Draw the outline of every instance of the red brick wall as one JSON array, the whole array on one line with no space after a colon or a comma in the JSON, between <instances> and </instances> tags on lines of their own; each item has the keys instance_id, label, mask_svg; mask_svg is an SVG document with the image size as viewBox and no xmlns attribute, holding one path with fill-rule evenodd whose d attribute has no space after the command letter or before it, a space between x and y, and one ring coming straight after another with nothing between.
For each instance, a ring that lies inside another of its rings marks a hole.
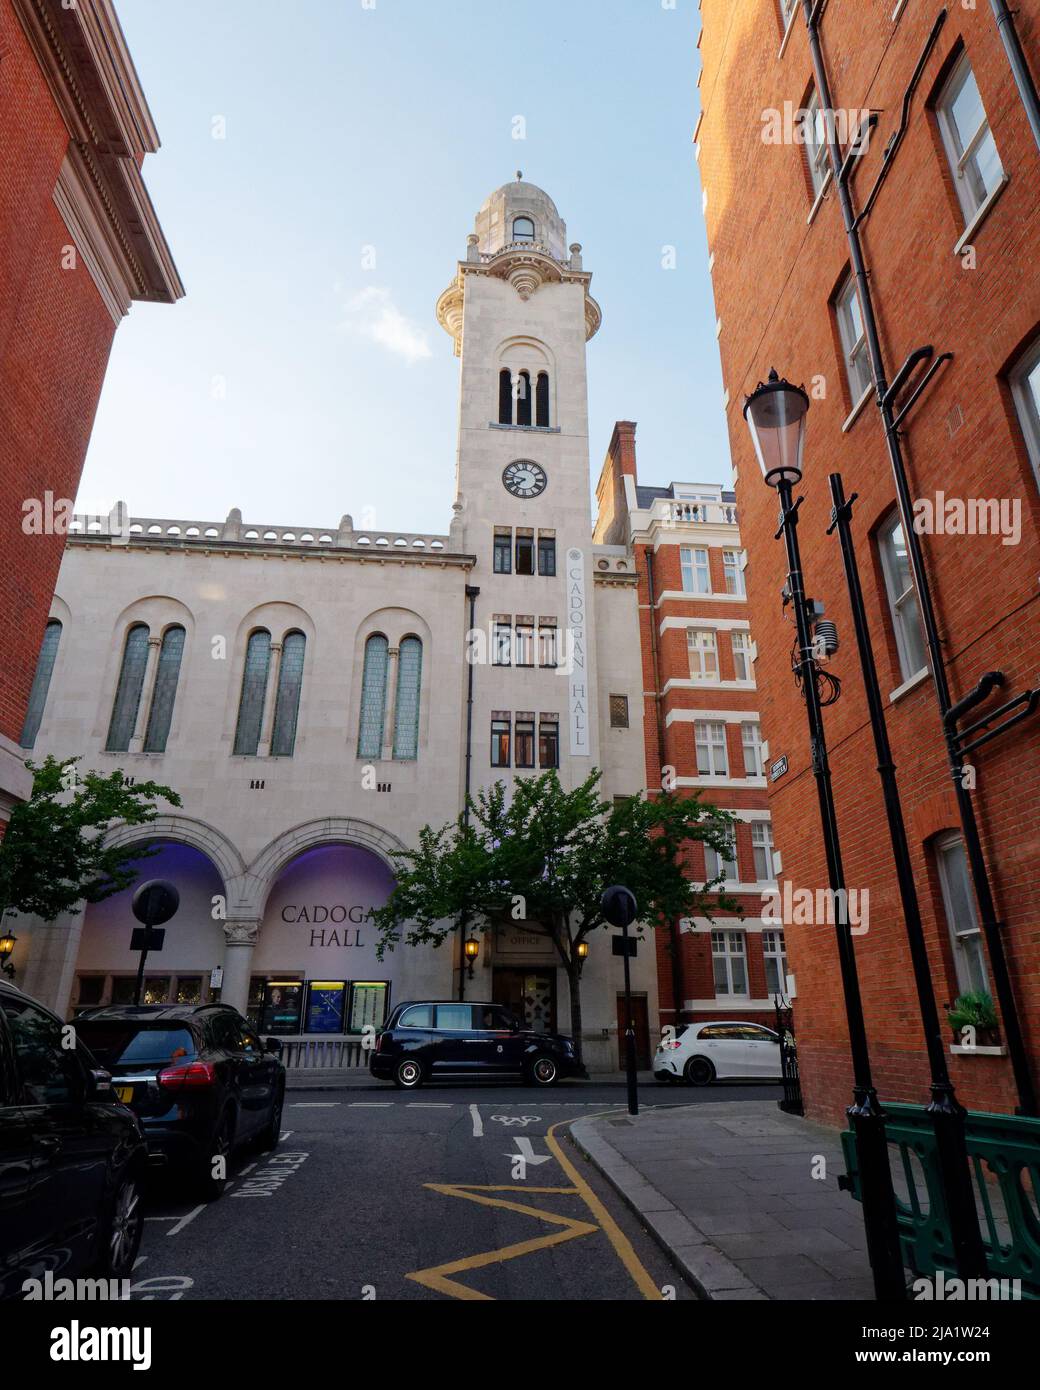
<instances>
[{"instance_id":1,"label":"red brick wall","mask_svg":"<svg viewBox=\"0 0 1040 1390\"><path fill-rule=\"evenodd\" d=\"M0 732L17 743L64 545L63 536L23 534L23 503L30 498L75 498L115 328L85 267L62 270L62 254L71 239L52 199L67 144L68 134L9 0L0 0L0 109L4 134L0 144L0 549L4 558L0 568Z\"/></svg>"},{"instance_id":2,"label":"red brick wall","mask_svg":"<svg viewBox=\"0 0 1040 1390\"><path fill-rule=\"evenodd\" d=\"M773 366L795 382L826 383L809 414L800 532L808 593L825 600L845 642L832 667L845 680L842 699L825 712L848 885L870 890L870 930L855 941L877 1085L883 1099L924 1100L928 1084L917 1009L837 544L829 537L828 472L841 470L847 493L859 492L854 531L884 695L901 683L872 531L894 504L895 490L874 402L843 432L850 404L829 301L847 266L848 248L833 188L810 226L804 149L763 144L761 112L803 99L813 73L801 10L782 59L776 6L756 0L703 0L700 157L722 358L753 626L758 646L758 703L772 758L786 752L792 770L770 789L776 841L792 884L816 888L827 884L803 710L790 676L791 628L781 620L778 596L786 571L781 543L774 540L777 498L763 486L741 413L743 398ZM1037 200L1040 162L989 6L953 7L917 94L904 141L863 233L889 380L912 348L928 343L955 355L917 407L905 433L906 458L914 495L1020 499L1022 543L1005 547L998 536L924 536L923 542L954 699L993 666L1006 672L1009 695L1030 686L1040 669L1040 500L1003 374L1040 330L1040 219ZM1033 720L977 754L979 786L975 799L1027 1040L1035 1057L1040 1041L1040 720ZM894 26L891 0L826 8L821 27L836 107L878 110L880 125L853 182L856 205L861 208L897 121L905 89L939 7L910 4ZM889 707L889 726L910 835L937 1000L941 1005L958 993L928 839L942 829L957 829L934 689L929 680ZM1009 184L974 237L978 267L967 270L952 251L965 225L927 100L962 42L969 54ZM850 1098L850 1066L833 931L795 925L786 934L797 990L799 1053L808 1113L836 1121ZM1007 1059L950 1058L960 1097L973 1107L1007 1111L1015 1104ZM1018 25L1035 74L1040 74L1040 0L1018 0Z\"/></svg>"}]
</instances>

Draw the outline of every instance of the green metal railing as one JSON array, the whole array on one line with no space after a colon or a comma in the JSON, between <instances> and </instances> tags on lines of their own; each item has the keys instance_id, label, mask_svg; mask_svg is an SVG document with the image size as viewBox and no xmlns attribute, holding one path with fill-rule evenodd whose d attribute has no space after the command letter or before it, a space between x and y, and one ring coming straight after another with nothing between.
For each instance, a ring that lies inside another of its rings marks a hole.
<instances>
[{"instance_id":1,"label":"green metal railing","mask_svg":"<svg viewBox=\"0 0 1040 1390\"><path fill-rule=\"evenodd\" d=\"M967 1147L975 1178L977 1207L991 1278L1021 1281L1022 1298L1040 1300L1040 1119L969 1111L967 1118ZM919 1275L932 1275L941 1270L956 1276L950 1227L940 1175L933 1127L924 1107L898 1103L886 1104L886 1130L893 1159L901 1247L907 1267ZM840 1183L861 1201L854 1135L848 1130L841 1137L848 1174Z\"/></svg>"}]
</instances>

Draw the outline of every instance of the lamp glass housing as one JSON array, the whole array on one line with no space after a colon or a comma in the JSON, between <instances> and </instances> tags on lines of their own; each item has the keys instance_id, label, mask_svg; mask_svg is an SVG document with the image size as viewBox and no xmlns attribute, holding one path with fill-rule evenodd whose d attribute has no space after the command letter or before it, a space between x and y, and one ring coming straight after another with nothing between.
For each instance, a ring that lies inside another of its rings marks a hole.
<instances>
[{"instance_id":1,"label":"lamp glass housing","mask_svg":"<svg viewBox=\"0 0 1040 1390\"><path fill-rule=\"evenodd\" d=\"M464 952L466 957L471 960L475 960L479 954L479 943L476 939L470 938L465 941L464 946Z\"/></svg>"},{"instance_id":2,"label":"lamp glass housing","mask_svg":"<svg viewBox=\"0 0 1040 1390\"><path fill-rule=\"evenodd\" d=\"M768 486L777 487L784 481L793 485L802 479L805 435L805 419L809 406L809 398L804 390L779 377L774 368L766 383L761 383L746 400L743 413L748 424L757 459Z\"/></svg>"},{"instance_id":3,"label":"lamp glass housing","mask_svg":"<svg viewBox=\"0 0 1040 1390\"><path fill-rule=\"evenodd\" d=\"M17 939L13 933L5 931L0 936L0 958L6 958L12 954Z\"/></svg>"}]
</instances>

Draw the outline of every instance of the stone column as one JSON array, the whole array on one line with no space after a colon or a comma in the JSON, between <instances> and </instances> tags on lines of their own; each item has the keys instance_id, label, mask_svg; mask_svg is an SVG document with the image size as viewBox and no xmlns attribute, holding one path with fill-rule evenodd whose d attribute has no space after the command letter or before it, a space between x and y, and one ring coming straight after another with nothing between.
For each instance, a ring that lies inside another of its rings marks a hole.
<instances>
[{"instance_id":1,"label":"stone column","mask_svg":"<svg viewBox=\"0 0 1040 1390\"><path fill-rule=\"evenodd\" d=\"M229 921L224 923L225 946L221 1002L230 1005L245 1016L247 1010L253 953L258 938L259 921Z\"/></svg>"},{"instance_id":2,"label":"stone column","mask_svg":"<svg viewBox=\"0 0 1040 1390\"><path fill-rule=\"evenodd\" d=\"M261 732L258 748L258 756L264 757L269 756L270 752L276 708L282 649L282 643L272 641L270 649L270 659Z\"/></svg>"},{"instance_id":3,"label":"stone column","mask_svg":"<svg viewBox=\"0 0 1040 1390\"><path fill-rule=\"evenodd\" d=\"M157 677L159 656L162 639L156 636L150 636L148 642L148 657L136 717L134 730L129 747L129 753L140 753L142 750Z\"/></svg>"},{"instance_id":4,"label":"stone column","mask_svg":"<svg viewBox=\"0 0 1040 1390\"><path fill-rule=\"evenodd\" d=\"M387 683L386 704L383 735L383 750L382 755L384 760L392 760L393 754L394 730L396 714L397 678L399 655L399 647L389 647L388 652Z\"/></svg>"}]
</instances>

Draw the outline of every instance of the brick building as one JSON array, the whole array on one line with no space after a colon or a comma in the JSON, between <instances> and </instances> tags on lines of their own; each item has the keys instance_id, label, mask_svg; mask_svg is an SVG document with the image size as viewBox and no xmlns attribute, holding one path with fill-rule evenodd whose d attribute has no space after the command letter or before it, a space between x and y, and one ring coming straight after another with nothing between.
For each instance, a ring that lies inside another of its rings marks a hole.
<instances>
[{"instance_id":1,"label":"brick building","mask_svg":"<svg viewBox=\"0 0 1040 1390\"><path fill-rule=\"evenodd\" d=\"M1040 202L1040 153L1026 113L1040 65L1040 2L1022 0L1004 30L1018 33L1028 69L1014 73L991 8L872 0L826 7L817 23L834 124L800 116L820 106L807 18L800 0L702 0L702 113L695 139L702 184L741 531L747 551L749 609L758 644L757 703L773 758L786 753L790 770L768 787L783 878L801 889L827 886L803 704L791 678L792 627L779 599L786 572L775 494L762 483L742 413L743 400L773 367L810 393L800 527L807 591L838 625L844 646L828 667L844 681L840 700L824 711L848 886L870 892L868 930L854 938L876 1083L882 1100L925 1100L929 1074L837 541L826 534L831 514L827 473L841 471L847 493L858 492L853 528L920 898L936 1000L941 1007L972 988L995 994L993 965L947 758L935 678L922 629L921 598L907 564L906 525L919 532L947 681L956 702L990 669L1004 672L1006 687L968 717L968 724L1035 685L1040 661L1040 493ZM974 806L1019 1020L1035 1077L1040 1036L1040 926L1035 889L1040 876L1040 719L1028 718L971 755ZM786 934L797 995L799 1056L808 1113L836 1121L851 1097L849 1052L833 927L792 924ZM901 515L875 388L879 360L890 383L909 354L925 344L947 354L900 429L915 519ZM1019 1101L1004 1016L999 1041L967 1051L949 1037L951 1070L962 1102L976 1108L1010 1112ZM862 113L874 113L878 123L847 181L868 275L857 282L837 179ZM876 355L868 332L870 303L877 321Z\"/></svg>"},{"instance_id":2,"label":"brick building","mask_svg":"<svg viewBox=\"0 0 1040 1390\"><path fill-rule=\"evenodd\" d=\"M75 496L116 327L133 300L172 302L184 293L141 175L144 155L158 149L158 137L110 0L80 0L72 7L59 0L0 0L0 106L3 112L3 139L0 143L0 521L3 561L0 574L0 835L14 804L32 789L19 745L64 544L64 531Z\"/></svg>"},{"instance_id":3,"label":"brick building","mask_svg":"<svg viewBox=\"0 0 1040 1390\"><path fill-rule=\"evenodd\" d=\"M763 761L768 751L761 740L752 640L744 578L744 558L733 493L715 485L672 483L667 487L638 484L634 423L617 422L598 484L597 540L630 547L638 576L647 787L697 791L705 801L732 812L737 820L733 860L720 862L714 850L697 844L690 851L689 874L698 883L725 877L724 891L739 904L743 916L687 919L655 934L661 1026L720 1017L771 1020L777 993L785 989L787 964L783 931L763 921L763 893L775 888L771 823Z\"/></svg>"}]
</instances>

